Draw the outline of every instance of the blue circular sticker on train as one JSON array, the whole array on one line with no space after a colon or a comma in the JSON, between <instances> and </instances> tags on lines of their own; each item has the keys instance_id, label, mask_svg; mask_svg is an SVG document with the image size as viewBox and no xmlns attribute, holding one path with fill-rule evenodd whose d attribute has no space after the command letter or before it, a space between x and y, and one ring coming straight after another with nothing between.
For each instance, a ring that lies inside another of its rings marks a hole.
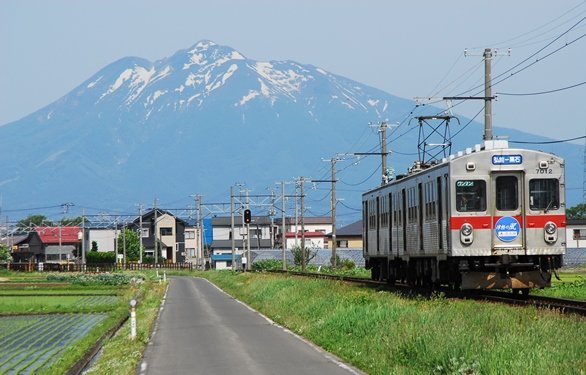
<instances>
[{"instance_id":1,"label":"blue circular sticker on train","mask_svg":"<svg viewBox=\"0 0 586 375\"><path fill-rule=\"evenodd\" d=\"M504 216L497 221L495 225L495 230L497 238L505 242L510 242L514 240L519 236L520 232L520 226L519 222L516 218L509 216Z\"/></svg>"}]
</instances>

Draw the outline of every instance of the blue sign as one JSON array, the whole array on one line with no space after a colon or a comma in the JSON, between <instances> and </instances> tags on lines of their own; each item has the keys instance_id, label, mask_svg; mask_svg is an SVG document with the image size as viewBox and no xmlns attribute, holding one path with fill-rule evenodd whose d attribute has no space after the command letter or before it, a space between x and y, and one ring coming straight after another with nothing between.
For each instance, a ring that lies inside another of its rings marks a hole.
<instances>
[{"instance_id":1,"label":"blue sign","mask_svg":"<svg viewBox=\"0 0 586 375\"><path fill-rule=\"evenodd\" d=\"M492 158L492 164L495 165L518 165L523 163L523 159L522 155L518 154L514 154L516 155L493 155Z\"/></svg>"},{"instance_id":2,"label":"blue sign","mask_svg":"<svg viewBox=\"0 0 586 375\"><path fill-rule=\"evenodd\" d=\"M513 217L509 216L504 216L497 221L495 225L495 232L498 239L505 242L510 242L514 240L519 236L520 232L520 225L517 219Z\"/></svg>"}]
</instances>

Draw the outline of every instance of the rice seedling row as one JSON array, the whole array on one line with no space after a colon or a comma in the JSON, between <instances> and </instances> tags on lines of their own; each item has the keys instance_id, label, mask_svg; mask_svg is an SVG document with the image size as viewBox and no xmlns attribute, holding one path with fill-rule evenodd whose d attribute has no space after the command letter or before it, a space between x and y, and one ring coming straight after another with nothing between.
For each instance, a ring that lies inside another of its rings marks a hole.
<instances>
[{"instance_id":1,"label":"rice seedling row","mask_svg":"<svg viewBox=\"0 0 586 375\"><path fill-rule=\"evenodd\" d=\"M60 353L74 342L81 338L95 326L106 318L107 314L62 314L64 315L4 317L0 319L0 327L13 323L22 329L19 331L13 330L7 335L3 329L0 344L0 373L7 374L28 374L57 360Z\"/></svg>"}]
</instances>

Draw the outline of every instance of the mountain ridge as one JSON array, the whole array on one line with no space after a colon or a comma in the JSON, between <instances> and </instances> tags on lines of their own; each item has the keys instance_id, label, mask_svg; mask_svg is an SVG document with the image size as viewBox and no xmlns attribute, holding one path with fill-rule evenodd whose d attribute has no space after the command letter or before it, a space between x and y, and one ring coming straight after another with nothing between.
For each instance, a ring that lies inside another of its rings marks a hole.
<instances>
[{"instance_id":1,"label":"mountain ridge","mask_svg":"<svg viewBox=\"0 0 586 375\"><path fill-rule=\"evenodd\" d=\"M47 200L65 201L87 206L108 205L113 209L132 207L135 203L151 201L155 197L173 201L197 192L214 198L221 186L225 191L238 180L254 181L256 186L272 186L275 181L308 174L307 167L340 152L352 151L353 143L364 134L368 123L381 121L400 122L416 107L413 102L311 65L290 61L255 61L229 47L205 40L153 62L139 57L125 57L105 66L61 98L19 120L0 127L0 135L7 145L0 150L0 161L4 176L0 180L0 191L8 207L22 207L34 201L45 207ZM479 142L481 131L478 123L471 123L454 143L454 149L459 150ZM352 172L350 178L360 181L370 175L381 162L371 157ZM411 164L412 156L395 153L390 160L398 174ZM417 144L415 131L398 140L391 138L391 147ZM509 133L531 141L547 139L507 129ZM578 147L569 146L555 150L576 158ZM359 208L359 192L348 192L346 199ZM419 109L418 115L438 113L437 107ZM371 136L370 148L377 137Z\"/></svg>"}]
</instances>

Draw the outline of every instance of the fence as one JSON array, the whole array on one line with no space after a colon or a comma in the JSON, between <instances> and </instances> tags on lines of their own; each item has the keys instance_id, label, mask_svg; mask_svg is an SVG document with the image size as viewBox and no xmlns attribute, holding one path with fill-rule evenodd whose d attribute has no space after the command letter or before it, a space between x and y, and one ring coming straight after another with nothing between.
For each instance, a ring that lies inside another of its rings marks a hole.
<instances>
[{"instance_id":1,"label":"fence","mask_svg":"<svg viewBox=\"0 0 586 375\"><path fill-rule=\"evenodd\" d=\"M160 269L169 269L192 270L194 267L192 263L161 263L157 264L139 263L86 264L70 263L40 263L24 262L22 263L12 263L0 264L0 269L5 269L9 270L31 272L35 271L44 272L110 272L122 270L137 270Z\"/></svg>"}]
</instances>

